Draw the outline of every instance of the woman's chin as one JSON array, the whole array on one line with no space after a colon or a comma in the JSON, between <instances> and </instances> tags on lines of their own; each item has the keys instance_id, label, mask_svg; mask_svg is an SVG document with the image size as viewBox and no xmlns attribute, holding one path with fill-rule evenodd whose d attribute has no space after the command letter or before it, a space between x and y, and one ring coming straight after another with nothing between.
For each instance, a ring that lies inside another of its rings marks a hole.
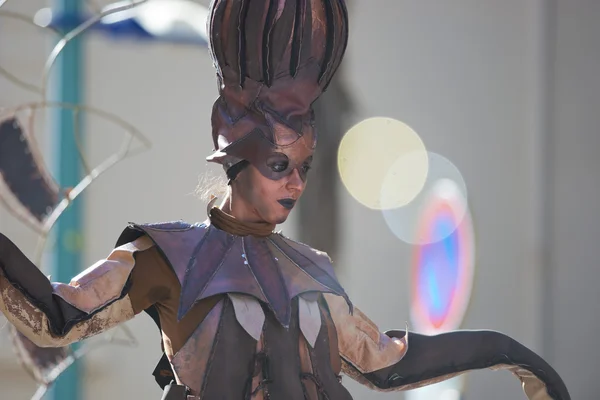
<instances>
[{"instance_id":1,"label":"woman's chin","mask_svg":"<svg viewBox=\"0 0 600 400\"><path fill-rule=\"evenodd\" d=\"M274 224L277 225L283 224L287 219L287 217L282 217L284 218L281 218L275 221Z\"/></svg>"},{"instance_id":2,"label":"woman's chin","mask_svg":"<svg viewBox=\"0 0 600 400\"><path fill-rule=\"evenodd\" d=\"M292 210L284 210L284 211L277 213L276 217L274 218L272 223L276 224L277 225L284 223L287 219L291 211Z\"/></svg>"}]
</instances>

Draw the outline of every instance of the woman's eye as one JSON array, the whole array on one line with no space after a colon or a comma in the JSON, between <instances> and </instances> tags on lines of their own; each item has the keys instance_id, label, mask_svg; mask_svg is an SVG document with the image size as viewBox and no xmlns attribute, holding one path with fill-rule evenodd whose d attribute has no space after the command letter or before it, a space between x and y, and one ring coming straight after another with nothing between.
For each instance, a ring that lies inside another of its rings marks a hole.
<instances>
[{"instance_id":1,"label":"woman's eye","mask_svg":"<svg viewBox=\"0 0 600 400\"><path fill-rule=\"evenodd\" d=\"M288 164L290 164L286 161L279 161L281 162L276 162L269 165L270 168L275 172L281 172L285 171L288 167Z\"/></svg>"},{"instance_id":2,"label":"woman's eye","mask_svg":"<svg viewBox=\"0 0 600 400\"><path fill-rule=\"evenodd\" d=\"M266 160L266 164L272 171L276 173L280 173L288 169L289 165L289 159L285 154L281 153L274 153Z\"/></svg>"},{"instance_id":3,"label":"woman's eye","mask_svg":"<svg viewBox=\"0 0 600 400\"><path fill-rule=\"evenodd\" d=\"M311 168L311 166L307 164L304 164L302 167L302 171L304 174L308 173L308 172Z\"/></svg>"}]
</instances>

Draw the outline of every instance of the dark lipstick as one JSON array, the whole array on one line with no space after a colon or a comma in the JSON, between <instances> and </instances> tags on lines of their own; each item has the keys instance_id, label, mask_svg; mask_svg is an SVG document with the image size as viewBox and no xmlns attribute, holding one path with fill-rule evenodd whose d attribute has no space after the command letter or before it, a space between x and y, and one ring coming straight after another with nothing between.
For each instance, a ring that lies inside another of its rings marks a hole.
<instances>
[{"instance_id":1,"label":"dark lipstick","mask_svg":"<svg viewBox=\"0 0 600 400\"><path fill-rule=\"evenodd\" d=\"M291 210L294 206L296 201L294 199L288 198L286 199L281 199L277 201L285 208L289 210Z\"/></svg>"}]
</instances>

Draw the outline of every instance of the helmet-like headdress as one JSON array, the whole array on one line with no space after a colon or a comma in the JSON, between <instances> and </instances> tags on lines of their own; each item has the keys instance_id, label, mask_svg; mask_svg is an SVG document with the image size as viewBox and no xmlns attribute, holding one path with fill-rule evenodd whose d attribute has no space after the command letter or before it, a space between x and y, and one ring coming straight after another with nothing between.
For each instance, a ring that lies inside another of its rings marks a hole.
<instances>
[{"instance_id":1,"label":"helmet-like headdress","mask_svg":"<svg viewBox=\"0 0 600 400\"><path fill-rule=\"evenodd\" d=\"M317 144L312 104L326 88L340 64L346 48L348 35L348 18L344 0L212 0L208 23L211 53L217 72L220 96L214 104L212 114L212 132L215 151L207 160L220 163L227 169L242 160L250 162L265 176L271 179L279 179L297 169L304 178L300 167Z\"/></svg>"}]
</instances>

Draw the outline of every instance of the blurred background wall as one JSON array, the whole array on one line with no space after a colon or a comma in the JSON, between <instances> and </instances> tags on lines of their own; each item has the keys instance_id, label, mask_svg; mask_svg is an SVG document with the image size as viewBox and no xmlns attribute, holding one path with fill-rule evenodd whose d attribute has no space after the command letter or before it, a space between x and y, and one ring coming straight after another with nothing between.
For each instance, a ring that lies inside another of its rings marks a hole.
<instances>
[{"instance_id":1,"label":"blurred background wall","mask_svg":"<svg viewBox=\"0 0 600 400\"><path fill-rule=\"evenodd\" d=\"M370 116L388 116L406 122L420 134L429 150L445 155L459 168L467 184L476 237L476 274L471 305L463 327L501 330L542 354L562 375L574 399L597 399L597 333L600 329L600 270L596 251L600 232L600 76L600 2L592 0L455 0L451 2L400 0L355 0L350 4L351 36L342 78L355 107L347 122L348 126ZM220 171L203 160L212 148L210 136L210 110L216 95L215 73L206 50L186 46L113 40L96 34L86 38L85 81L86 103L117 113L142 131L153 143L152 150L122 163L95 182L85 194L85 266L107 255L127 221L204 220L206 206L192 195L200 173ZM341 280L356 305L383 328L402 327L409 318L409 276L410 248L391 234L380 213L362 207L339 185L339 245L334 262ZM85 359L85 399L160 398L160 391L150 375L160 356L160 335L150 319L143 315L128 323L140 343L136 348L105 347ZM0 64L30 81L38 80L50 43L48 37L19 22L0 20ZM524 398L517 380L505 372L482 371L467 376L467 398L497 400ZM0 398L28 399L36 387L14 359L9 339L0 333ZM86 126L87 148L94 159L112 150L119 137L102 123L89 121ZM32 252L34 235L0 207L0 229L27 252ZM31 97L0 78L0 107L13 106ZM344 382L358 399L403 398L401 393L382 394L370 392L346 378ZM42 1L8 2L7 9L31 14L46 4ZM282 229L290 236L297 234L299 221L293 217ZM47 130L42 124L37 132L42 150L48 151Z\"/></svg>"}]
</instances>

